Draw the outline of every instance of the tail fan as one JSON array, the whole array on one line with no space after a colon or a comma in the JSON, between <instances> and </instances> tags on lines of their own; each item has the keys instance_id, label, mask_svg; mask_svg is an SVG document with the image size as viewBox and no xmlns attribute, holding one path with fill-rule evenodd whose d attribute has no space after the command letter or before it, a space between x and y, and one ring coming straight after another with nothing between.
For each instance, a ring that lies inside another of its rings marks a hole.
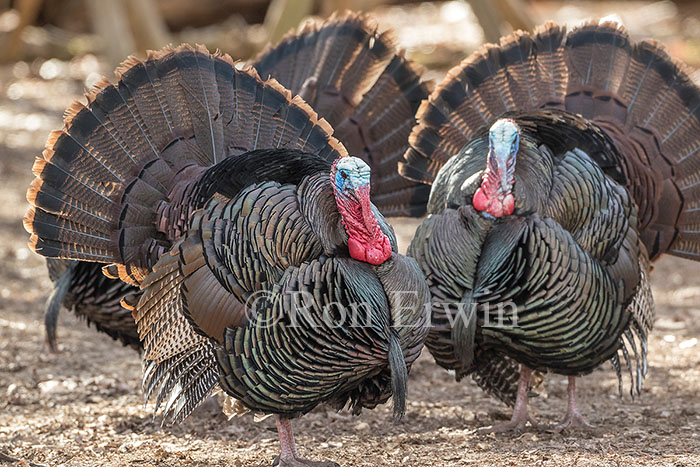
<instances>
[{"instance_id":1,"label":"tail fan","mask_svg":"<svg viewBox=\"0 0 700 467\"><path fill-rule=\"evenodd\" d=\"M566 31L550 22L536 30L533 35L517 32L502 39L499 46L488 45L465 60L458 66L450 70L444 80L421 106L416 116L419 124L413 129L409 140L411 147L404 156L405 162L399 165L401 174L411 179L428 183L432 183L443 164L462 149L478 130L494 121L501 115L510 111L550 107L563 108L566 94L566 65L563 58L562 42Z\"/></svg>"},{"instance_id":2,"label":"tail fan","mask_svg":"<svg viewBox=\"0 0 700 467\"><path fill-rule=\"evenodd\" d=\"M427 185L406 180L397 173L397 164L408 147L407 140L414 123L414 116L422 100L428 97L431 85L420 80L421 70L398 51L389 32L378 32L376 24L363 14L345 13L336 15L322 23L307 23L297 33L291 32L277 46L266 49L256 60L254 66L262 78L273 77L293 92L298 94L332 125L336 136L353 156L360 157L372 167L372 200L385 216L407 215L423 216L430 189Z\"/></svg>"},{"instance_id":3,"label":"tail fan","mask_svg":"<svg viewBox=\"0 0 700 467\"><path fill-rule=\"evenodd\" d=\"M549 22L531 34L518 32L502 39L498 46L488 45L448 72L447 77L421 106L417 115L418 123L410 135L410 148L399 165L401 174L413 180L431 184L443 164L462 149L475 133L507 112L522 113L538 109L553 108L581 115L597 124L615 142L622 160L597 161L606 172L628 188L639 208L640 231L651 260L665 253L700 261L700 92L684 65L670 57L659 44L651 41L632 42L624 28L615 23L587 23L568 32L564 28Z\"/></svg>"},{"instance_id":4,"label":"tail fan","mask_svg":"<svg viewBox=\"0 0 700 467\"><path fill-rule=\"evenodd\" d=\"M171 231L187 221L189 213L168 211L168 205L172 198L182 197L186 186L207 167L225 158L258 148L290 148L303 150L331 160L346 154L345 148L330 135L332 130L308 105L272 80L263 83L253 69L238 71L228 56L208 53L204 47L183 46L150 53L145 63L130 57L117 71L120 82L113 86L103 79L88 96L88 104L73 103L66 114L64 130L52 132L45 150L34 166L35 179L26 195L32 207L25 218L25 227L32 235L29 246L42 255L125 265L117 269L122 279L139 283L177 235Z\"/></svg>"}]
</instances>

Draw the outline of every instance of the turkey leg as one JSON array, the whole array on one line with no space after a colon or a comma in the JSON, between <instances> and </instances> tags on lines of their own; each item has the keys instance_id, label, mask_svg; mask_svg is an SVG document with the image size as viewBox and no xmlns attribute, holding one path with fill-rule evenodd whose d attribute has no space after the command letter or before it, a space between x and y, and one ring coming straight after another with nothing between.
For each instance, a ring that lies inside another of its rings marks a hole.
<instances>
[{"instance_id":1,"label":"turkey leg","mask_svg":"<svg viewBox=\"0 0 700 467\"><path fill-rule=\"evenodd\" d=\"M517 396L512 416L510 421L477 430L481 434L513 431L518 432L525 428L528 420L532 426L536 426L536 422L528 414L527 406L528 398L529 384L532 371L528 366L521 365Z\"/></svg>"},{"instance_id":2,"label":"turkey leg","mask_svg":"<svg viewBox=\"0 0 700 467\"><path fill-rule=\"evenodd\" d=\"M294 438L290 420L276 415L275 419L281 446L280 454L276 459L272 466L289 467L339 467L339 464L332 462L319 462L306 460L299 457Z\"/></svg>"},{"instance_id":3,"label":"turkey leg","mask_svg":"<svg viewBox=\"0 0 700 467\"><path fill-rule=\"evenodd\" d=\"M576 403L575 392L575 376L568 376L568 406L566 415L563 421L553 429L556 431L561 431L568 428L593 428L583 417L580 412Z\"/></svg>"}]
</instances>

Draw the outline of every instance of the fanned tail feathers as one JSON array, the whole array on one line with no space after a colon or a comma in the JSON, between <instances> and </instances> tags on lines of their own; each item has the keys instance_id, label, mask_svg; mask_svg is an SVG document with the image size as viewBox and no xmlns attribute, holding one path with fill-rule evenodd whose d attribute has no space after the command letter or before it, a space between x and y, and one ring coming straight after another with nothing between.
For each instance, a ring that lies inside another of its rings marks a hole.
<instances>
[{"instance_id":1,"label":"fanned tail feathers","mask_svg":"<svg viewBox=\"0 0 700 467\"><path fill-rule=\"evenodd\" d=\"M517 32L502 39L498 46L487 45L450 71L446 78L422 105L417 115L418 124L410 135L410 146L399 169L405 177L431 184L443 164L460 151L476 132L507 112L525 112L542 108L556 108L579 114L598 124L616 144L622 155L621 160L598 161L604 170L628 188L639 208L641 236L652 260L664 253L700 260L700 161L700 91L683 64L670 57L660 45L652 41L632 42L624 28L617 24L591 22L567 32L565 28L549 22L531 34Z\"/></svg>"},{"instance_id":2,"label":"fanned tail feathers","mask_svg":"<svg viewBox=\"0 0 700 467\"><path fill-rule=\"evenodd\" d=\"M183 46L150 53L145 63L130 57L118 71L119 83L113 86L103 79L87 96L88 104L74 103L67 112L64 129L51 134L46 149L34 165L35 179L26 196L32 207L25 218L25 227L32 235L29 245L42 255L125 265L118 271L122 279L138 283L172 242L156 229L167 223L157 218L159 206L168 205L170 192L179 179L191 173L184 169L190 166L209 166L229 156L259 148L285 147L303 150L331 160L346 154L344 147L331 136L332 128L303 101L272 80L263 83L253 69L237 70L228 56L208 53L202 46Z\"/></svg>"},{"instance_id":3,"label":"fanned tail feathers","mask_svg":"<svg viewBox=\"0 0 700 467\"><path fill-rule=\"evenodd\" d=\"M405 162L398 165L403 176L431 184L442 165L461 150L478 130L492 122L505 112L551 106L562 107L566 91L565 67L561 45L566 30L548 22L532 35L519 32L501 39L500 46L488 45L468 58L451 70L427 100L423 102L416 116L419 124L413 129L409 140L411 147L404 156Z\"/></svg>"},{"instance_id":4,"label":"fanned tail feathers","mask_svg":"<svg viewBox=\"0 0 700 467\"><path fill-rule=\"evenodd\" d=\"M372 169L372 200L385 216L405 215L420 216L424 214L430 187L401 177L397 172L397 165L408 146L407 140L414 123L414 116L422 100L427 97L432 86L419 78L423 72L396 49L395 42L389 31L379 32L375 23L366 15L346 12L334 15L324 22L308 22L297 32L290 32L277 46L269 48L259 55L254 65L262 77L270 76L303 98L334 127L336 136L345 146L351 155L364 159Z\"/></svg>"}]
</instances>

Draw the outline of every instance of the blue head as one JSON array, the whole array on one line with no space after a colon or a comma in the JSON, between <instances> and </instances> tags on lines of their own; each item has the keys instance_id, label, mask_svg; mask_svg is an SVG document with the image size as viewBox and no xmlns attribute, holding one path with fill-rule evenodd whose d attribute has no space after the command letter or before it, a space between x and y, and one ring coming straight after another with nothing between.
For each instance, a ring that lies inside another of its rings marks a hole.
<instances>
[{"instance_id":1,"label":"blue head","mask_svg":"<svg viewBox=\"0 0 700 467\"><path fill-rule=\"evenodd\" d=\"M474 195L472 202L475 208L493 217L499 217L512 214L515 200L511 191L513 187L517 154L519 149L519 142L520 130L517 124L511 119L499 119L491 127L489 131L489 150L487 158L487 166L482 177L482 182L481 186Z\"/></svg>"},{"instance_id":2,"label":"blue head","mask_svg":"<svg viewBox=\"0 0 700 467\"><path fill-rule=\"evenodd\" d=\"M351 196L359 200L364 194L369 195L370 179L370 167L362 160L355 157L344 157L337 160L334 164L332 171L334 174L332 180L334 185L335 193L342 196Z\"/></svg>"},{"instance_id":3,"label":"blue head","mask_svg":"<svg viewBox=\"0 0 700 467\"><path fill-rule=\"evenodd\" d=\"M512 177L516 161L516 157L519 147L519 128L513 120L507 119L498 119L491 127L489 131L489 165L494 162L499 171L499 175L503 176L509 173Z\"/></svg>"}]
</instances>

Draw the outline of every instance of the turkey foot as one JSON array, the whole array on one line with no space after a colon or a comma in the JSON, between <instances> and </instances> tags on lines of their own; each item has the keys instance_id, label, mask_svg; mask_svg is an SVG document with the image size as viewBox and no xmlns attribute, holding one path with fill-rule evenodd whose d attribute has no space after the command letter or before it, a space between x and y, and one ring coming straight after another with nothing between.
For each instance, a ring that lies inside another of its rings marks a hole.
<instances>
[{"instance_id":1,"label":"turkey foot","mask_svg":"<svg viewBox=\"0 0 700 467\"><path fill-rule=\"evenodd\" d=\"M280 454L273 463L273 466L288 467L339 467L338 463L326 461L311 461L299 457L294 439L290 420L276 415L275 417L281 448Z\"/></svg>"},{"instance_id":2,"label":"turkey foot","mask_svg":"<svg viewBox=\"0 0 700 467\"><path fill-rule=\"evenodd\" d=\"M536 421L526 413L524 417L520 416L516 417L514 414L510 421L483 428L477 430L477 434L499 433L510 432L519 433L525 428L528 422L533 426L536 427L537 425Z\"/></svg>"},{"instance_id":3,"label":"turkey foot","mask_svg":"<svg viewBox=\"0 0 700 467\"><path fill-rule=\"evenodd\" d=\"M561 431L569 429L591 429L595 427L589 423L588 423L578 411L574 412L575 413L568 412L562 422L554 427L552 431Z\"/></svg>"},{"instance_id":4,"label":"turkey foot","mask_svg":"<svg viewBox=\"0 0 700 467\"><path fill-rule=\"evenodd\" d=\"M297 456L293 456L282 459L281 456L278 456L273 463L273 466L288 467L339 467L338 463L327 461L313 461L304 459Z\"/></svg>"},{"instance_id":5,"label":"turkey foot","mask_svg":"<svg viewBox=\"0 0 700 467\"><path fill-rule=\"evenodd\" d=\"M594 427L586 421L581 414L576 403L575 394L575 376L569 376L568 381L568 406L566 415L563 421L554 427L552 431L562 431L566 429L591 429Z\"/></svg>"},{"instance_id":6,"label":"turkey foot","mask_svg":"<svg viewBox=\"0 0 700 467\"><path fill-rule=\"evenodd\" d=\"M507 432L520 432L525 428L528 422L533 426L537 426L535 420L528 414L527 405L528 394L530 378L532 370L524 365L521 365L520 375L516 400L512 416L510 421L477 430L477 433L481 434Z\"/></svg>"}]
</instances>

